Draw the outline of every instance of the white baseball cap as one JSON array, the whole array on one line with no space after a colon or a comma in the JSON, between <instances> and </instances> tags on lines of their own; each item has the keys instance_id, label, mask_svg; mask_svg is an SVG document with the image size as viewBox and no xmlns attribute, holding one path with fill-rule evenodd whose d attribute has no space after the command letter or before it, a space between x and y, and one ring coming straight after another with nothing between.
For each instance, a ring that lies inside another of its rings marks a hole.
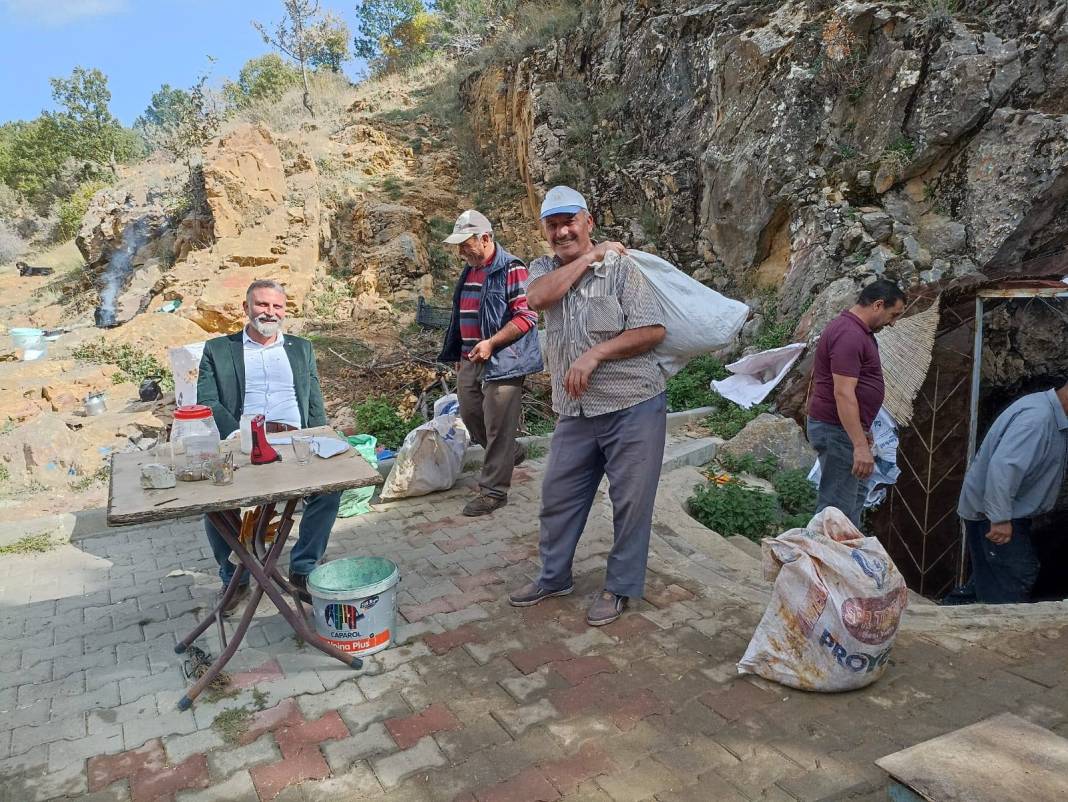
<instances>
[{"instance_id":1,"label":"white baseball cap","mask_svg":"<svg viewBox=\"0 0 1068 802\"><path fill-rule=\"evenodd\" d=\"M492 234L492 226L488 218L476 210L467 210L462 213L455 222L452 234L445 238L444 243L455 245L459 244L474 236L484 234Z\"/></svg>"},{"instance_id":2,"label":"white baseball cap","mask_svg":"<svg viewBox=\"0 0 1068 802\"><path fill-rule=\"evenodd\" d=\"M561 185L552 188L548 191L542 203L540 215L542 219L555 214L575 214L580 211L588 211L588 207L584 198L580 193L569 187Z\"/></svg>"}]
</instances>

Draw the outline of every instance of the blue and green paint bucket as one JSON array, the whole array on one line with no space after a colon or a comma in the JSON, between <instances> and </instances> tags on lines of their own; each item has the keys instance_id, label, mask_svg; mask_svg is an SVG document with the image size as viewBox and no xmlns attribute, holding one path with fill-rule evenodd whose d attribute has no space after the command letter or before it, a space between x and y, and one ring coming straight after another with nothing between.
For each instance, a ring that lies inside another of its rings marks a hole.
<instances>
[{"instance_id":1,"label":"blue and green paint bucket","mask_svg":"<svg viewBox=\"0 0 1068 802\"><path fill-rule=\"evenodd\" d=\"M318 634L344 652L360 656L372 654L387 648L392 642L396 624L396 586L399 580L397 565L388 559L377 557L340 558L313 569L308 580L308 591L312 598L313 615Z\"/></svg>"}]
</instances>

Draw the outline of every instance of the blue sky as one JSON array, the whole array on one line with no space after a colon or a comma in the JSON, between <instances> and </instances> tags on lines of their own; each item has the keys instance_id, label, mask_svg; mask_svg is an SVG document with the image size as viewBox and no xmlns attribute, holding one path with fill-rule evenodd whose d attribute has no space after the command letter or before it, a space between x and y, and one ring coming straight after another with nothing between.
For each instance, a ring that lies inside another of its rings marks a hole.
<instances>
[{"instance_id":1,"label":"blue sky","mask_svg":"<svg viewBox=\"0 0 1068 802\"><path fill-rule=\"evenodd\" d=\"M234 78L246 60L269 51L250 23L253 18L269 24L282 18L282 4L277 0L63 0L0 0L0 122L33 118L53 107L49 77L67 76L75 66L98 68L108 76L112 111L127 126L146 108L153 93L164 83L187 89L209 65L208 55L217 58L211 69L211 84L218 86L224 78ZM337 12L355 29L355 0L321 0L322 9ZM359 64L350 61L345 67L351 78L359 78Z\"/></svg>"}]
</instances>

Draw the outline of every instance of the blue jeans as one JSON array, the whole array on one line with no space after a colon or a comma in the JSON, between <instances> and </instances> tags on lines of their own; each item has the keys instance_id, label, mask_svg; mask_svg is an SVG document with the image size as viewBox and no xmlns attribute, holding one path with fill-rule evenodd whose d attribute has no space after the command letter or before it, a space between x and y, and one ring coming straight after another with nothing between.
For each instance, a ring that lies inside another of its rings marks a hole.
<instances>
[{"instance_id":1,"label":"blue jeans","mask_svg":"<svg viewBox=\"0 0 1068 802\"><path fill-rule=\"evenodd\" d=\"M843 427L815 420L810 417L807 421L807 432L809 441L817 453L821 472L816 512L830 506L838 508L860 529L864 503L867 495L866 482L855 477L852 472L853 464L853 444Z\"/></svg>"},{"instance_id":2,"label":"blue jeans","mask_svg":"<svg viewBox=\"0 0 1068 802\"><path fill-rule=\"evenodd\" d=\"M340 505L341 492L311 495L305 498L305 506L299 526L299 536L290 553L290 574L309 575L326 551L331 531ZM224 586L230 582L236 566L228 560L232 550L218 532L206 515L204 519L206 534L219 568L219 575ZM242 578L242 584L248 583L247 572Z\"/></svg>"},{"instance_id":3,"label":"blue jeans","mask_svg":"<svg viewBox=\"0 0 1068 802\"><path fill-rule=\"evenodd\" d=\"M662 393L627 409L591 417L561 415L552 438L548 465L543 479L539 547L543 567L537 584L546 589L557 590L572 586L572 563L601 479L607 474L613 514L614 542L608 557L604 590L631 598L641 598L644 586L654 503L662 465L666 428L666 396Z\"/></svg>"},{"instance_id":4,"label":"blue jeans","mask_svg":"<svg viewBox=\"0 0 1068 802\"><path fill-rule=\"evenodd\" d=\"M995 604L1029 602L1039 572L1040 564L1032 544L1030 519L1012 519L1012 538L1003 545L994 544L986 538L992 524L986 520L973 521L965 520L965 530L972 569L972 580L977 602Z\"/></svg>"}]
</instances>

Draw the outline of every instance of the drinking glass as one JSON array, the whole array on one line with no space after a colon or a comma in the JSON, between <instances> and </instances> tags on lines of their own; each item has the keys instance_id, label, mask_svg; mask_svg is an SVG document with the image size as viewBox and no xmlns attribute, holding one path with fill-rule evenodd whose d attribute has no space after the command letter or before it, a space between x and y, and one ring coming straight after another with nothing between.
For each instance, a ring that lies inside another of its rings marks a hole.
<instances>
[{"instance_id":1,"label":"drinking glass","mask_svg":"<svg viewBox=\"0 0 1068 802\"><path fill-rule=\"evenodd\" d=\"M312 437L307 435L298 435L294 434L292 437L292 444L297 463L300 464L307 464L310 460L312 452Z\"/></svg>"}]
</instances>

